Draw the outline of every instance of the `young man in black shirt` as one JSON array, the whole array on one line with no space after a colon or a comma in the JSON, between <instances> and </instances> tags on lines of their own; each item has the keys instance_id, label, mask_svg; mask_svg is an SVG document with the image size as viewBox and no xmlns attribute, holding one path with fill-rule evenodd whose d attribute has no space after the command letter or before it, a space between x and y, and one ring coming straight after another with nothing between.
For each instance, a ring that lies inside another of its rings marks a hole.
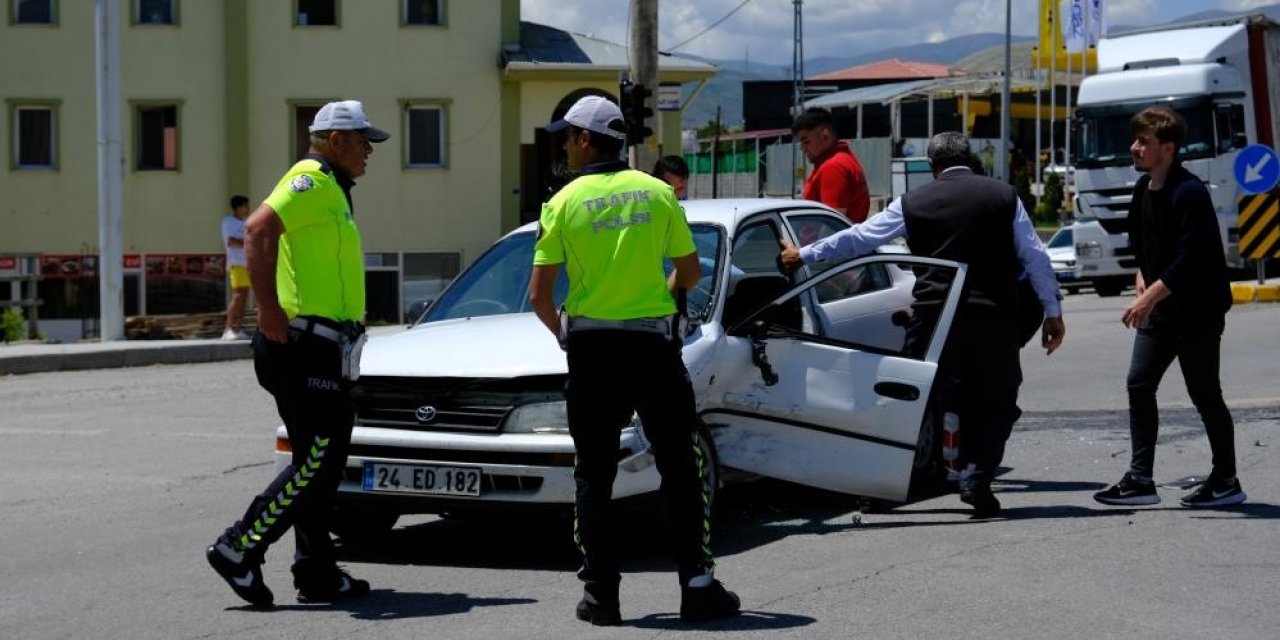
<instances>
[{"instance_id":1,"label":"young man in black shirt","mask_svg":"<svg viewBox=\"0 0 1280 640\"><path fill-rule=\"evenodd\" d=\"M1157 387L1173 359L1178 359L1189 394L1204 423L1212 454L1212 470L1206 482L1180 500L1187 507L1216 507L1243 503L1246 497L1236 476L1233 420L1223 398L1219 377L1221 336L1232 300L1217 220L1211 198L1201 179L1182 167L1176 156L1187 128L1182 118L1168 107L1151 107L1135 115L1131 122L1133 142L1130 148L1136 170L1147 173L1136 183L1128 217L1131 243L1139 268L1135 281L1137 296L1121 315L1124 326L1137 329L1127 382L1130 408L1131 466L1119 483L1093 496L1101 503L1115 505L1146 505L1160 502L1152 477L1158 428Z\"/></svg>"}]
</instances>

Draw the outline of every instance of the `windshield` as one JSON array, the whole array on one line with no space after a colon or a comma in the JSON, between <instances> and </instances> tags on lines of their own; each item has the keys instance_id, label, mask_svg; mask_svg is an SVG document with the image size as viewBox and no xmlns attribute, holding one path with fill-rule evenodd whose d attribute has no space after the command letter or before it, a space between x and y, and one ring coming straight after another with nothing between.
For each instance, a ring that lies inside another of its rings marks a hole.
<instances>
[{"instance_id":1,"label":"windshield","mask_svg":"<svg viewBox=\"0 0 1280 640\"><path fill-rule=\"evenodd\" d=\"M1153 104L1145 103L1080 109L1075 143L1076 147L1073 153L1076 166L1082 168L1093 168L1111 166L1128 166L1133 163L1129 148L1133 139L1130 129L1130 121L1134 115ZM1173 106L1186 121L1187 129L1185 138L1179 152L1179 159L1187 160L1214 156L1214 113L1210 104L1202 104L1198 106Z\"/></svg>"},{"instance_id":2,"label":"windshield","mask_svg":"<svg viewBox=\"0 0 1280 640\"><path fill-rule=\"evenodd\" d=\"M528 293L528 286L532 270L535 235L531 232L510 235L493 246L455 280L421 320L425 323L458 318L531 312ZM690 224L703 275L687 300L690 319L704 319L709 317L711 301L720 270L722 233L718 226ZM557 307L562 304L568 292L567 270L561 269L554 288L554 301ZM668 259L663 265L668 275L673 267Z\"/></svg>"},{"instance_id":3,"label":"windshield","mask_svg":"<svg viewBox=\"0 0 1280 640\"><path fill-rule=\"evenodd\" d=\"M1047 244L1047 248L1057 248L1072 247L1072 238L1073 232L1069 229L1061 229L1054 234Z\"/></svg>"}]
</instances>

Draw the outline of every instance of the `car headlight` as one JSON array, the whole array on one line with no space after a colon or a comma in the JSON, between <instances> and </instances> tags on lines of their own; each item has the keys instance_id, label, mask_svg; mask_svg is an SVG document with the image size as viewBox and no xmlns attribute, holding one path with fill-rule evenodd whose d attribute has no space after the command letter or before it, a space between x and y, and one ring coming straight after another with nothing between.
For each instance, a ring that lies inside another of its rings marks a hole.
<instances>
[{"instance_id":1,"label":"car headlight","mask_svg":"<svg viewBox=\"0 0 1280 640\"><path fill-rule=\"evenodd\" d=\"M1090 241L1088 242L1080 243L1076 245L1077 258L1102 258L1102 248L1100 243L1096 241Z\"/></svg>"},{"instance_id":2,"label":"car headlight","mask_svg":"<svg viewBox=\"0 0 1280 640\"><path fill-rule=\"evenodd\" d=\"M516 407L508 414L503 425L503 431L507 433L545 433L568 434L567 408L564 400L554 402L532 403Z\"/></svg>"}]
</instances>

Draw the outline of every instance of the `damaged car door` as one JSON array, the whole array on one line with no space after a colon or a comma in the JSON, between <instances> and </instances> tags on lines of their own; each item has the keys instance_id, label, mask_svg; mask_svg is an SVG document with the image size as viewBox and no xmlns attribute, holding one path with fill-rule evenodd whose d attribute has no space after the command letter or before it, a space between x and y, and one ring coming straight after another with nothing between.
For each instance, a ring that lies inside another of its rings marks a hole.
<instances>
[{"instance_id":1,"label":"damaged car door","mask_svg":"<svg viewBox=\"0 0 1280 640\"><path fill-rule=\"evenodd\" d=\"M925 412L945 340L958 305L966 268L954 262L912 256L878 254L838 264L793 288L728 329L729 347L739 353L751 352L753 367L745 366L703 410L704 421L713 427L720 462L725 466L829 490L895 501L906 499ZM857 316L878 319L885 327L864 327L863 332L830 331L823 326L819 291L825 283L880 267L914 273L917 291L925 283L929 294L903 311L901 297L863 297L866 305L885 304L884 314L862 309ZM887 334L901 335L898 348L886 343ZM875 338L862 343L859 332Z\"/></svg>"}]
</instances>

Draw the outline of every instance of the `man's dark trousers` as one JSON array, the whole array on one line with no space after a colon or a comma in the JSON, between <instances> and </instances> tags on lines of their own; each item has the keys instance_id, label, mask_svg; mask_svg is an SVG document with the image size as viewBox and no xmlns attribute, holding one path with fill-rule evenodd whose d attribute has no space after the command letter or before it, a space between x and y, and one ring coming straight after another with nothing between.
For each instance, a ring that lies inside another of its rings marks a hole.
<instances>
[{"instance_id":1,"label":"man's dark trousers","mask_svg":"<svg viewBox=\"0 0 1280 640\"><path fill-rule=\"evenodd\" d=\"M1221 327L1180 330L1176 322L1155 322L1151 327L1139 329L1136 335L1127 382L1130 411L1130 425L1132 448L1131 471L1135 476L1152 478L1158 427L1157 389L1164 374L1174 359L1178 360L1189 395L1204 423L1212 454L1213 476L1218 479L1234 478L1236 474L1233 420L1223 398L1219 378Z\"/></svg>"},{"instance_id":2,"label":"man's dark trousers","mask_svg":"<svg viewBox=\"0 0 1280 640\"><path fill-rule=\"evenodd\" d=\"M335 342L290 328L286 344L271 342L259 333L254 338L255 369L260 385L275 397L279 414L287 429L292 451L292 461L261 494L255 496L241 520L228 529L223 537L248 558L260 561L268 546L277 540L292 526L296 540L294 579L304 581L332 570L336 565L334 546L329 533L336 491L345 467L354 418L347 382L342 378L340 346Z\"/></svg>"},{"instance_id":3,"label":"man's dark trousers","mask_svg":"<svg viewBox=\"0 0 1280 640\"><path fill-rule=\"evenodd\" d=\"M619 573L612 513L612 488L617 471L620 431L638 412L661 475L660 495L667 519L668 537L678 568L682 586L691 577L710 572L714 566L710 549L709 492L705 470L708 454L696 442L698 420L692 388L677 345L667 336L637 331L593 330L571 332L567 347L569 375L566 393L569 426L576 450L575 478L577 487L575 539L585 559L579 577L586 583L585 588L598 598L616 601Z\"/></svg>"}]
</instances>

